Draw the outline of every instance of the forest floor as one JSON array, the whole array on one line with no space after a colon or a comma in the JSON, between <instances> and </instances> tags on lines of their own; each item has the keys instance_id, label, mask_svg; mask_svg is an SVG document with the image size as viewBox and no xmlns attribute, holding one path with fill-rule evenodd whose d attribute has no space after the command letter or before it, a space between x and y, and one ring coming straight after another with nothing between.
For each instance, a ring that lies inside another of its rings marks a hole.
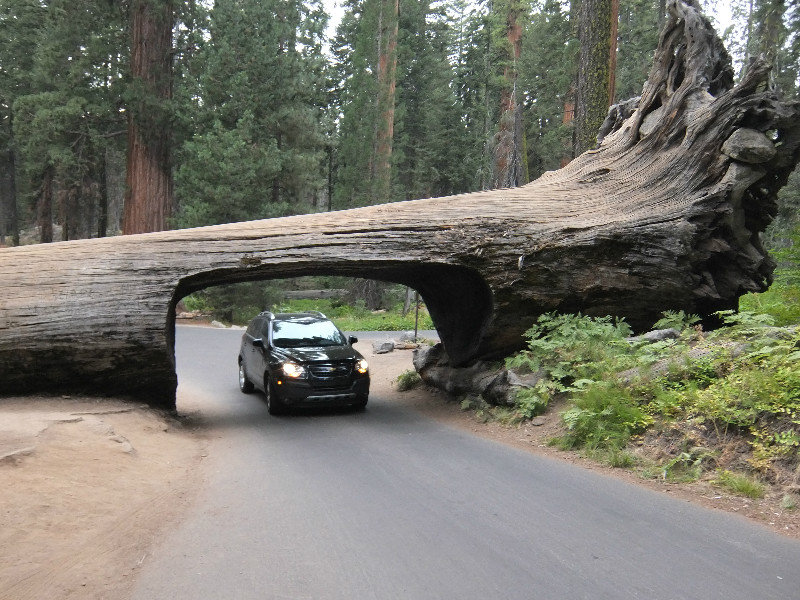
<instances>
[{"instance_id":1,"label":"forest floor","mask_svg":"<svg viewBox=\"0 0 800 600\"><path fill-rule=\"evenodd\" d=\"M129 596L140 568L154 544L174 526L204 483L203 460L214 447L199 426L203 416L193 409L185 416L175 416L120 400L67 397L18 397L0 399L0 477L4 483L0 506L0 600L125 598ZM752 500L725 493L707 483L674 483L643 479L631 471L604 466L573 453L558 450L546 444L561 428L558 406L533 422L514 427L478 420L474 411L461 411L459 403L445 394L423 386L401 393L392 388L397 376L411 367L411 351L399 350L388 354L372 355L373 394L388 397L441 422L520 449L553 457L688 501L742 515L784 535L800 538L800 510L780 510L780 498L768 492L764 499ZM190 398L179 398L182 406L192 406Z\"/></svg>"}]
</instances>

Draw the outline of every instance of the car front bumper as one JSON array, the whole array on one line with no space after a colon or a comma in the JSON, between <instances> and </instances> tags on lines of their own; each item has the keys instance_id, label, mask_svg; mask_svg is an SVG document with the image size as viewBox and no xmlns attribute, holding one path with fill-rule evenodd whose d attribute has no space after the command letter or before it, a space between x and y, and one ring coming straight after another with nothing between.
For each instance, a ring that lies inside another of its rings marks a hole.
<instances>
[{"instance_id":1,"label":"car front bumper","mask_svg":"<svg viewBox=\"0 0 800 600\"><path fill-rule=\"evenodd\" d=\"M280 384L276 386L276 391L280 400L288 406L296 407L307 406L350 406L363 403L368 396L370 382L369 377L360 377L352 382L348 387L338 388L315 387L306 380L293 380L286 378L280 380Z\"/></svg>"}]
</instances>

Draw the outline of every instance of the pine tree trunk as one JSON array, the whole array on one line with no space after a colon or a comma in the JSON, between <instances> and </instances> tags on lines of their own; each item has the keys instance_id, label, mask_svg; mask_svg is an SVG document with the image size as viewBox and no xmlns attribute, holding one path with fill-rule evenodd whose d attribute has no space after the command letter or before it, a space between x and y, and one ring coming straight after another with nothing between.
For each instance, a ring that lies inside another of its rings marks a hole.
<instances>
[{"instance_id":1,"label":"pine tree trunk","mask_svg":"<svg viewBox=\"0 0 800 600\"><path fill-rule=\"evenodd\" d=\"M597 142L596 137L598 129L605 119L609 105L610 87L610 79L611 17L612 13L611 0L581 0L579 23L579 33L580 47L575 118L575 156L595 146Z\"/></svg>"},{"instance_id":2,"label":"pine tree trunk","mask_svg":"<svg viewBox=\"0 0 800 600\"><path fill-rule=\"evenodd\" d=\"M100 158L100 166L98 176L98 205L97 228L97 237L106 237L108 229L108 212L109 204L107 178L107 159L106 152L103 152Z\"/></svg>"},{"instance_id":3,"label":"pine tree trunk","mask_svg":"<svg viewBox=\"0 0 800 600\"><path fill-rule=\"evenodd\" d=\"M381 4L381 18L379 22L379 50L377 76L378 84L378 112L379 120L376 139L375 180L373 201L389 201L391 192L391 164L394 129L397 52L397 39L399 28L399 0L379 0Z\"/></svg>"},{"instance_id":4,"label":"pine tree trunk","mask_svg":"<svg viewBox=\"0 0 800 600\"><path fill-rule=\"evenodd\" d=\"M52 166L46 167L42 177L42 182L37 207L37 220L40 231L40 243L51 243L53 240L53 185L54 171Z\"/></svg>"},{"instance_id":5,"label":"pine tree trunk","mask_svg":"<svg viewBox=\"0 0 800 600\"><path fill-rule=\"evenodd\" d=\"M19 245L19 237L17 217L17 201L16 197L15 158L14 151L10 149L0 156L0 243L5 244L7 235L11 237L14 245Z\"/></svg>"},{"instance_id":6,"label":"pine tree trunk","mask_svg":"<svg viewBox=\"0 0 800 600\"><path fill-rule=\"evenodd\" d=\"M166 230L173 205L173 185L171 169L171 128L170 109L167 104L172 96L172 50L173 0L131 0L131 73L136 100L128 107L128 142L126 188L123 222L123 233L128 234Z\"/></svg>"},{"instance_id":7,"label":"pine tree trunk","mask_svg":"<svg viewBox=\"0 0 800 600\"><path fill-rule=\"evenodd\" d=\"M619 0L611 0L611 23L610 42L609 65L608 106L614 105L615 100L615 96L617 57L618 34L619 20Z\"/></svg>"},{"instance_id":8,"label":"pine tree trunk","mask_svg":"<svg viewBox=\"0 0 800 600\"><path fill-rule=\"evenodd\" d=\"M759 19L757 20L756 33L758 39L757 43L759 54L765 57L767 61L777 68L776 62L779 52L785 41L785 31L784 18L786 11L786 4L784 0L763 0L759 12Z\"/></svg>"}]
</instances>

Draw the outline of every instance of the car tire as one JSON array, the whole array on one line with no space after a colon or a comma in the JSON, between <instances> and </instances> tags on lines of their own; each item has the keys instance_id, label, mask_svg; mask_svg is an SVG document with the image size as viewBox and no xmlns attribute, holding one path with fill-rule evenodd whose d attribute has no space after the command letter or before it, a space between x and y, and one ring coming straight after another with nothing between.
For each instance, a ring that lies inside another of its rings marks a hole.
<instances>
[{"instance_id":1,"label":"car tire","mask_svg":"<svg viewBox=\"0 0 800 600\"><path fill-rule=\"evenodd\" d=\"M239 388L242 393L248 394L254 391L254 387L253 383L249 381L246 375L244 368L243 363L239 362Z\"/></svg>"},{"instance_id":2,"label":"car tire","mask_svg":"<svg viewBox=\"0 0 800 600\"><path fill-rule=\"evenodd\" d=\"M359 396L356 398L356 402L353 406L355 411L362 411L366 408L368 401L368 396Z\"/></svg>"},{"instance_id":3,"label":"car tire","mask_svg":"<svg viewBox=\"0 0 800 600\"><path fill-rule=\"evenodd\" d=\"M265 377L265 397L267 406L267 410L270 415L281 415L286 413L286 406L278 397L274 385L269 381L268 377Z\"/></svg>"}]
</instances>

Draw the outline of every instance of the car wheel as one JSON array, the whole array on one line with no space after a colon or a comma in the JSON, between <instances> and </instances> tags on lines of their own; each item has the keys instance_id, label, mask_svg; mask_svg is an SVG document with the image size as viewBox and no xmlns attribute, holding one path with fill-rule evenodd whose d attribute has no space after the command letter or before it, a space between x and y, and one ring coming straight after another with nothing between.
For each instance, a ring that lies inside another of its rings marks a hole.
<instances>
[{"instance_id":1,"label":"car wheel","mask_svg":"<svg viewBox=\"0 0 800 600\"><path fill-rule=\"evenodd\" d=\"M358 396L354 405L354 410L359 411L365 410L368 402L368 396Z\"/></svg>"},{"instance_id":2,"label":"car wheel","mask_svg":"<svg viewBox=\"0 0 800 600\"><path fill-rule=\"evenodd\" d=\"M286 413L286 405L279 399L273 384L265 376L265 395L268 413L271 415L280 415Z\"/></svg>"},{"instance_id":3,"label":"car wheel","mask_svg":"<svg viewBox=\"0 0 800 600\"><path fill-rule=\"evenodd\" d=\"M254 391L254 385L248 379L245 373L243 363L239 363L239 388L241 392L248 394Z\"/></svg>"}]
</instances>

